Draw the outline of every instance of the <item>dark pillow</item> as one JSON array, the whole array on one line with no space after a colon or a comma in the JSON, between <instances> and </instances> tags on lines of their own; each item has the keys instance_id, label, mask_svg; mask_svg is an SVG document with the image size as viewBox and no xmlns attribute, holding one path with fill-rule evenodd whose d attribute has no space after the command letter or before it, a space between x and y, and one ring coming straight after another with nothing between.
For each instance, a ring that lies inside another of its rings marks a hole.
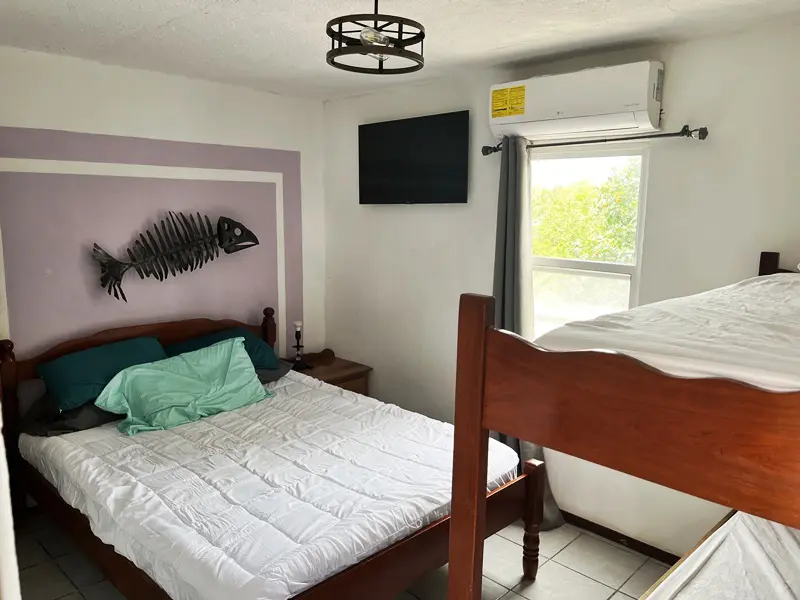
<instances>
[{"instance_id":1,"label":"dark pillow","mask_svg":"<svg viewBox=\"0 0 800 600\"><path fill-rule=\"evenodd\" d=\"M178 343L170 345L165 348L167 355L171 357L201 349L231 338L243 337L245 349L249 356L256 370L265 369L278 369L278 360L273 348L256 335L242 328L233 328L197 337Z\"/></svg>"},{"instance_id":2,"label":"dark pillow","mask_svg":"<svg viewBox=\"0 0 800 600\"><path fill-rule=\"evenodd\" d=\"M276 381L286 375L292 368L292 364L279 359L277 369L256 369L256 373L261 383L265 384Z\"/></svg>"},{"instance_id":3,"label":"dark pillow","mask_svg":"<svg viewBox=\"0 0 800 600\"><path fill-rule=\"evenodd\" d=\"M21 431L30 435L51 437L93 428L111 422L120 420L125 416L111 413L103 410L91 403L87 403L77 408L53 415L52 413L45 417L28 421L23 419ZM50 402L55 409L55 403L49 395L45 395L38 403Z\"/></svg>"},{"instance_id":4,"label":"dark pillow","mask_svg":"<svg viewBox=\"0 0 800 600\"><path fill-rule=\"evenodd\" d=\"M48 392L55 400L60 410L64 411L73 409L95 400L114 376L124 369L134 365L158 361L167 358L165 351L156 338L147 338L141 337L112 343L65 355L48 363L39 364L36 368L37 373L44 381Z\"/></svg>"},{"instance_id":5,"label":"dark pillow","mask_svg":"<svg viewBox=\"0 0 800 600\"><path fill-rule=\"evenodd\" d=\"M20 382L17 388L17 394L20 410L19 414L20 424L20 432L29 433L42 429L39 425L59 418L61 413L53 397L47 393L43 379L33 379Z\"/></svg>"},{"instance_id":6,"label":"dark pillow","mask_svg":"<svg viewBox=\"0 0 800 600\"><path fill-rule=\"evenodd\" d=\"M19 419L25 419L29 414L33 414L32 419L41 418L43 409L47 408L48 403L40 403L41 399L46 396L47 392L44 381L40 378L25 380L18 383L16 392L19 410ZM58 414L58 408L50 397L49 402L56 414Z\"/></svg>"}]
</instances>

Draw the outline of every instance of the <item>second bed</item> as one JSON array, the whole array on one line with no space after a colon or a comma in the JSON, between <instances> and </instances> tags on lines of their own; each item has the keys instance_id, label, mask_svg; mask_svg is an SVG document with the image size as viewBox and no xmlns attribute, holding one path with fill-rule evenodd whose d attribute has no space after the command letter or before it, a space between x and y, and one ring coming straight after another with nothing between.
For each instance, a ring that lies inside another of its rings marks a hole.
<instances>
[{"instance_id":1,"label":"second bed","mask_svg":"<svg viewBox=\"0 0 800 600\"><path fill-rule=\"evenodd\" d=\"M800 277L796 274L776 274L746 280L736 284L696 295L659 302L588 321L570 323L537 339L536 345L553 351L608 350L629 356L672 376L691 378L725 378L774 392L800 391ZM728 518L674 568L646 597L650 600L796 600L800 595L800 534L797 530L744 513L736 513Z\"/></svg>"}]
</instances>

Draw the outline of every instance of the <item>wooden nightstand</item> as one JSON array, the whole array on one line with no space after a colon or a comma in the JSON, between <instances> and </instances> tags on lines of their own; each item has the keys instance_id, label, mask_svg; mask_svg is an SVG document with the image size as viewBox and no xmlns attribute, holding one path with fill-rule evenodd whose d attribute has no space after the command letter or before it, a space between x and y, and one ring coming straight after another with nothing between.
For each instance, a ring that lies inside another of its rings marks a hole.
<instances>
[{"instance_id":1,"label":"wooden nightstand","mask_svg":"<svg viewBox=\"0 0 800 600\"><path fill-rule=\"evenodd\" d=\"M365 395L369 395L368 378L372 368L368 366L341 358L335 356L334 352L328 349L319 353L305 355L304 359L308 364L313 365L311 369L300 371L304 374L318 379L330 384Z\"/></svg>"}]
</instances>

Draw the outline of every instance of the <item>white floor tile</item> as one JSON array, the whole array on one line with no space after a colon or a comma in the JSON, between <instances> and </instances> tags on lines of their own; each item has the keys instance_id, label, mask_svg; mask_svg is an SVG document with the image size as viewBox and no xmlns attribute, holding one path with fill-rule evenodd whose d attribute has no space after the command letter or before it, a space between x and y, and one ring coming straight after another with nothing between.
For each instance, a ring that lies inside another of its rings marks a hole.
<instances>
[{"instance_id":1,"label":"white floor tile","mask_svg":"<svg viewBox=\"0 0 800 600\"><path fill-rule=\"evenodd\" d=\"M441 568L427 573L414 584L410 587L408 591L420 600L446 600L448 584L448 568L445 566ZM484 576L482 584L482 600L497 600L509 590Z\"/></svg>"},{"instance_id":2,"label":"white floor tile","mask_svg":"<svg viewBox=\"0 0 800 600\"><path fill-rule=\"evenodd\" d=\"M580 531L571 525L566 524L558 528L540 533L540 556L550 559L580 535ZM523 540L524 530L522 521L518 520L496 534L522 546Z\"/></svg>"},{"instance_id":3,"label":"white floor tile","mask_svg":"<svg viewBox=\"0 0 800 600\"><path fill-rule=\"evenodd\" d=\"M502 537L495 535L485 540L484 549L483 575L509 589L521 582L523 577L522 558L522 547ZM540 567L542 563L545 559L541 559Z\"/></svg>"},{"instance_id":4,"label":"white floor tile","mask_svg":"<svg viewBox=\"0 0 800 600\"><path fill-rule=\"evenodd\" d=\"M24 535L16 534L16 548L18 567L21 570L44 562L48 560L49 556L37 541L30 535Z\"/></svg>"},{"instance_id":5,"label":"white floor tile","mask_svg":"<svg viewBox=\"0 0 800 600\"><path fill-rule=\"evenodd\" d=\"M556 562L616 589L623 585L626 581L647 560L644 556L586 535L582 535L553 558Z\"/></svg>"},{"instance_id":6,"label":"white floor tile","mask_svg":"<svg viewBox=\"0 0 800 600\"><path fill-rule=\"evenodd\" d=\"M512 590L530 600L607 600L615 593L613 589L552 561L548 561L540 568L538 576L535 582L524 582Z\"/></svg>"},{"instance_id":7,"label":"white floor tile","mask_svg":"<svg viewBox=\"0 0 800 600\"><path fill-rule=\"evenodd\" d=\"M617 592L612 596L610 600L636 600L636 599L621 592Z\"/></svg>"},{"instance_id":8,"label":"white floor tile","mask_svg":"<svg viewBox=\"0 0 800 600\"><path fill-rule=\"evenodd\" d=\"M637 599L646 592L668 569L664 566L652 560L648 560L639 570L634 573L631 577L619 590Z\"/></svg>"},{"instance_id":9,"label":"white floor tile","mask_svg":"<svg viewBox=\"0 0 800 600\"><path fill-rule=\"evenodd\" d=\"M22 597L28 600L54 600L76 591L74 587L64 574L52 562L46 562L20 571L20 581Z\"/></svg>"},{"instance_id":10,"label":"white floor tile","mask_svg":"<svg viewBox=\"0 0 800 600\"><path fill-rule=\"evenodd\" d=\"M512 591L509 591L506 595L501 598L501 600L525 600L525 598L524 597L519 595Z\"/></svg>"},{"instance_id":11,"label":"white floor tile","mask_svg":"<svg viewBox=\"0 0 800 600\"><path fill-rule=\"evenodd\" d=\"M540 533L540 555L550 558L555 556L571 543L579 537L581 531L568 524L566 524L558 528L550 531Z\"/></svg>"},{"instance_id":12,"label":"white floor tile","mask_svg":"<svg viewBox=\"0 0 800 600\"><path fill-rule=\"evenodd\" d=\"M495 534L515 543L522 545L524 532L523 524L523 520L518 520Z\"/></svg>"}]
</instances>

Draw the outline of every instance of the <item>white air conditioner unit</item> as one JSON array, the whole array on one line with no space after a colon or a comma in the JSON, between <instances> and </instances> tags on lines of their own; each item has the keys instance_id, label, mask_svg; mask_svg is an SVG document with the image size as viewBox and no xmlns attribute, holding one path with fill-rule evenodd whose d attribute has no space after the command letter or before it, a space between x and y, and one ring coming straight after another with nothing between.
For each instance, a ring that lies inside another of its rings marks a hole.
<instances>
[{"instance_id":1,"label":"white air conditioner unit","mask_svg":"<svg viewBox=\"0 0 800 600\"><path fill-rule=\"evenodd\" d=\"M499 137L505 135L516 135L538 140L547 140L637 135L659 130L664 67L662 63L651 61L601 68L596 68L568 74L537 77L525 80L492 86L490 94L490 122L493 133Z\"/></svg>"}]
</instances>

